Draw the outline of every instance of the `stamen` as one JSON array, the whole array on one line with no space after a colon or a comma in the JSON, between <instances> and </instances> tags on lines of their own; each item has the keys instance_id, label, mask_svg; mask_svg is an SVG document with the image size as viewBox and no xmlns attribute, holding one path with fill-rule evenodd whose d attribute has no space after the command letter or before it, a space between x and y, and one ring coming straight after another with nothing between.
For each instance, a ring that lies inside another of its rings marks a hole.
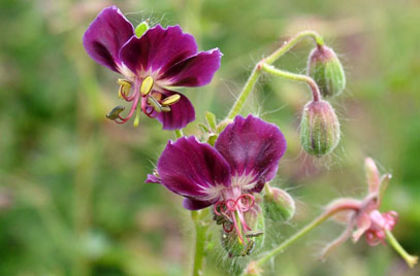
<instances>
[{"instance_id":1,"label":"stamen","mask_svg":"<svg viewBox=\"0 0 420 276\"><path fill-rule=\"evenodd\" d=\"M247 225L244 215L245 212L252 211L255 204L255 198L250 194L242 194L236 199L228 199L224 201L220 201L216 203L213 207L215 215L226 219L224 220L220 219L219 221L222 221L223 230L228 233L235 229L239 240L242 244L244 241L244 237L243 233L253 230ZM246 239L248 242L250 237L245 234ZM256 237L261 234L256 233ZM251 237L254 234L250 233Z\"/></svg>"},{"instance_id":2,"label":"stamen","mask_svg":"<svg viewBox=\"0 0 420 276\"><path fill-rule=\"evenodd\" d=\"M148 97L147 100L148 104L152 106L155 111L160 112L162 111L162 107L158 101L152 96Z\"/></svg>"},{"instance_id":3,"label":"stamen","mask_svg":"<svg viewBox=\"0 0 420 276\"><path fill-rule=\"evenodd\" d=\"M125 79L118 79L117 82L120 86L118 93L119 93L119 97L123 98L127 101L131 101L132 99L132 97L128 97L129 94L132 86L132 83L129 81Z\"/></svg>"},{"instance_id":4,"label":"stamen","mask_svg":"<svg viewBox=\"0 0 420 276\"><path fill-rule=\"evenodd\" d=\"M150 76L149 76L145 78L142 83L140 89L141 94L144 96L148 95L151 91L154 84L154 81L152 77Z\"/></svg>"},{"instance_id":5,"label":"stamen","mask_svg":"<svg viewBox=\"0 0 420 276\"><path fill-rule=\"evenodd\" d=\"M117 120L115 119L119 118L120 113L124 111L125 109L125 107L123 106L118 106L114 107L107 115L106 113L106 118L110 119L111 120Z\"/></svg>"},{"instance_id":6,"label":"stamen","mask_svg":"<svg viewBox=\"0 0 420 276\"><path fill-rule=\"evenodd\" d=\"M118 114L118 119L121 121L115 120L118 124L123 124L127 122L134 114L134 113L136 110L137 109L140 96L140 94L135 92L134 97L135 95L133 103L131 107L128 115L124 118L119 115Z\"/></svg>"},{"instance_id":7,"label":"stamen","mask_svg":"<svg viewBox=\"0 0 420 276\"><path fill-rule=\"evenodd\" d=\"M170 112L171 110L172 109L168 106L163 106L159 103L157 99L156 100L153 96L149 96L147 99L148 104L152 106L155 111L160 112Z\"/></svg>"},{"instance_id":8,"label":"stamen","mask_svg":"<svg viewBox=\"0 0 420 276\"><path fill-rule=\"evenodd\" d=\"M181 96L178 94L174 94L164 99L161 103L163 106L167 106L172 105L176 103L180 100Z\"/></svg>"}]
</instances>

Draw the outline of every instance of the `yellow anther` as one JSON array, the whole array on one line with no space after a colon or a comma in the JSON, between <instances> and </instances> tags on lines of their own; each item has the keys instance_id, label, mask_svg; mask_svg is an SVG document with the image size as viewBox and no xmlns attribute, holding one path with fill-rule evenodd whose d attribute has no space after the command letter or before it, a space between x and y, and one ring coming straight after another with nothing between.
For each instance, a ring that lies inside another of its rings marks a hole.
<instances>
[{"instance_id":1,"label":"yellow anther","mask_svg":"<svg viewBox=\"0 0 420 276\"><path fill-rule=\"evenodd\" d=\"M151 76L147 76L143 81L140 88L140 91L143 96L148 95L152 89L154 82L153 78Z\"/></svg>"},{"instance_id":2,"label":"yellow anther","mask_svg":"<svg viewBox=\"0 0 420 276\"><path fill-rule=\"evenodd\" d=\"M172 109L168 106L162 106L161 109L162 112L170 112L171 110Z\"/></svg>"},{"instance_id":3,"label":"yellow anther","mask_svg":"<svg viewBox=\"0 0 420 276\"><path fill-rule=\"evenodd\" d=\"M172 95L164 99L161 103L163 106L168 106L176 103L180 100L181 96L179 94L175 94L173 95Z\"/></svg>"},{"instance_id":4,"label":"yellow anther","mask_svg":"<svg viewBox=\"0 0 420 276\"><path fill-rule=\"evenodd\" d=\"M123 79L118 79L117 83L120 85L119 91L118 92L120 97L122 97L122 95L127 96L129 93L131 89L132 85L130 81Z\"/></svg>"}]
</instances>

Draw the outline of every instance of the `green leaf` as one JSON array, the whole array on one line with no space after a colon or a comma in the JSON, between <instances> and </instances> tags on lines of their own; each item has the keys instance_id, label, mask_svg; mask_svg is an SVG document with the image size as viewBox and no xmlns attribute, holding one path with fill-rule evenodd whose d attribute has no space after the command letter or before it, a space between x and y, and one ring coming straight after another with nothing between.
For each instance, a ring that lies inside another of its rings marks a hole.
<instances>
[{"instance_id":1,"label":"green leaf","mask_svg":"<svg viewBox=\"0 0 420 276\"><path fill-rule=\"evenodd\" d=\"M205 115L207 122L209 126L212 130L216 130L217 126L217 122L215 114L214 114L211 112L206 112L206 115Z\"/></svg>"}]
</instances>

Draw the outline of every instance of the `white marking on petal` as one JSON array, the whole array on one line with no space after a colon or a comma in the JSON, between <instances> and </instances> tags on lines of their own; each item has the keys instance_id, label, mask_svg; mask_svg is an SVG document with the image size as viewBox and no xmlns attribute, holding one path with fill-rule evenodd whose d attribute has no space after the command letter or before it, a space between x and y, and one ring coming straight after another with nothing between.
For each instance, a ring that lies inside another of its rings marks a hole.
<instances>
[{"instance_id":1,"label":"white marking on petal","mask_svg":"<svg viewBox=\"0 0 420 276\"><path fill-rule=\"evenodd\" d=\"M237 187L242 188L240 189L244 191L248 190L252 190L255 187L257 183L255 175L254 175L251 173L250 173L246 175L236 175L232 176L231 182L233 187Z\"/></svg>"},{"instance_id":2,"label":"white marking on petal","mask_svg":"<svg viewBox=\"0 0 420 276\"><path fill-rule=\"evenodd\" d=\"M203 192L207 194L203 199L203 200L210 201L217 199L222 195L222 191L227 187L222 184L218 184L214 185L210 185L206 187L201 185L198 185L198 186Z\"/></svg>"}]
</instances>

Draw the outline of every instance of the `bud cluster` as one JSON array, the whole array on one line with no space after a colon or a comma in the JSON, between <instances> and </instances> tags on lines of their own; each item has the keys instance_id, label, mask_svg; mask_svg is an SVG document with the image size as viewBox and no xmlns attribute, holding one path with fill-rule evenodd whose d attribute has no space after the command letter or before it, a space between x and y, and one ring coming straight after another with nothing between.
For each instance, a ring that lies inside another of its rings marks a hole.
<instances>
[{"instance_id":1,"label":"bud cluster","mask_svg":"<svg viewBox=\"0 0 420 276\"><path fill-rule=\"evenodd\" d=\"M340 124L333 108L328 101L320 99L314 99L313 101L306 104L303 111L301 122L300 138L303 149L310 154L319 157L331 153L339 143L340 137ZM332 49L324 45L319 45L309 54L308 62L307 73L316 83L319 89L320 94L325 98L332 97L341 94L345 87L346 80L343 68L338 58Z\"/></svg>"}]
</instances>

